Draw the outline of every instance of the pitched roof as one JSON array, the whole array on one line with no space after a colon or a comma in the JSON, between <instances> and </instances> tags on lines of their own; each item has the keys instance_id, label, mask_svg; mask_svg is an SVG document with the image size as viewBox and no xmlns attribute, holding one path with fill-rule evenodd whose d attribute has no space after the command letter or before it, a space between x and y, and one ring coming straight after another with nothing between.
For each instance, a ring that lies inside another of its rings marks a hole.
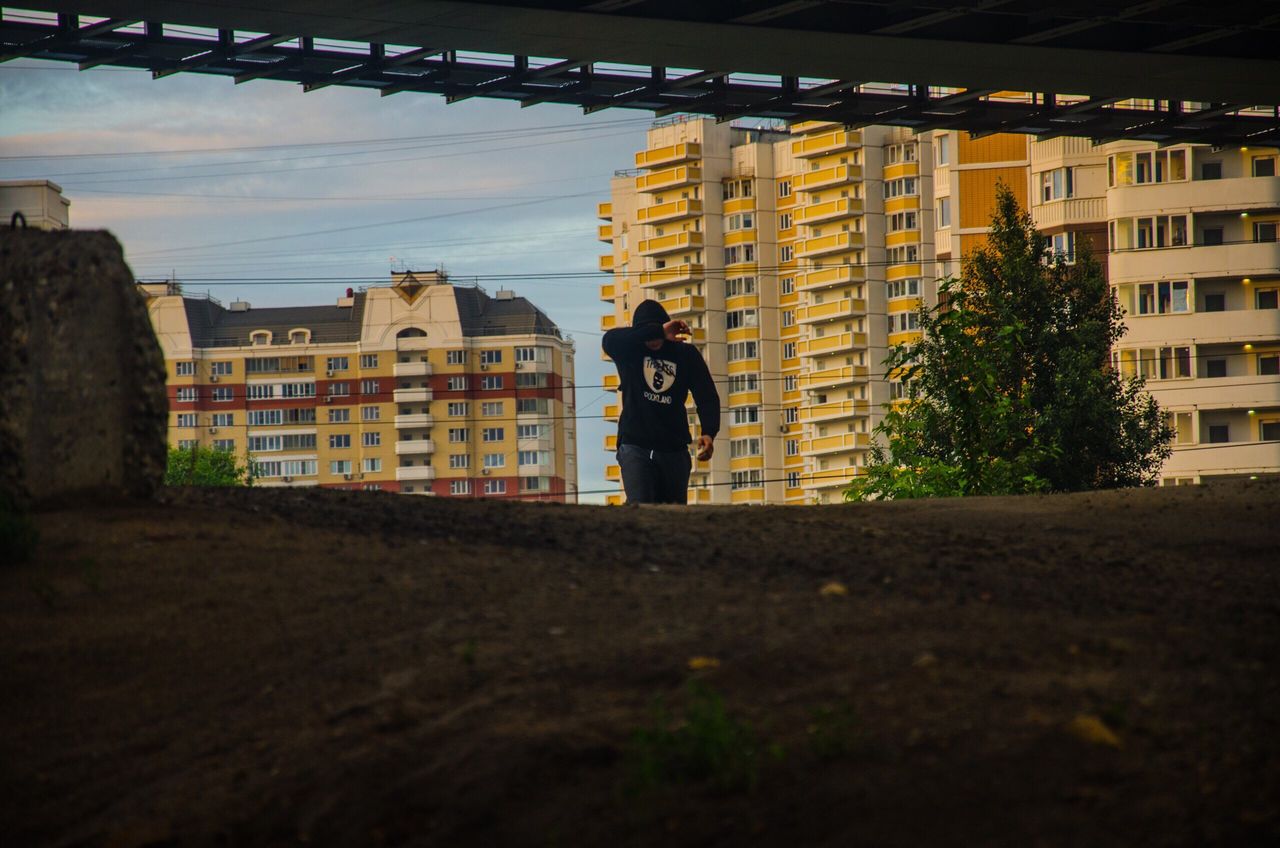
<instances>
[{"instance_id":1,"label":"pitched roof","mask_svg":"<svg viewBox=\"0 0 1280 848\"><path fill-rule=\"evenodd\" d=\"M517 297L502 299L492 297L480 289L455 286L454 292L464 336L477 336L519 334L539 334L559 337L559 330L547 315L525 298Z\"/></svg>"},{"instance_id":2,"label":"pitched roof","mask_svg":"<svg viewBox=\"0 0 1280 848\"><path fill-rule=\"evenodd\" d=\"M276 343L287 343L289 330L301 328L311 330L311 343L355 342L360 340L365 299L365 293L356 293L352 307L326 306L275 307L249 309L243 312L228 310L213 300L194 298L183 298L193 346L198 348L215 347L246 346L250 344L250 334L257 330L270 330Z\"/></svg>"}]
</instances>

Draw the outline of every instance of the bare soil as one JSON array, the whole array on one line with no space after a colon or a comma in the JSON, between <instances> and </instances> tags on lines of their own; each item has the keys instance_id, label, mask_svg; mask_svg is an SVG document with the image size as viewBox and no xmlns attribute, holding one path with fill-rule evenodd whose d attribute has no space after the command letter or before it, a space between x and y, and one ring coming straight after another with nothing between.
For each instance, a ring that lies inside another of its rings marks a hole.
<instances>
[{"instance_id":1,"label":"bare soil","mask_svg":"<svg viewBox=\"0 0 1280 848\"><path fill-rule=\"evenodd\" d=\"M1278 844L1280 821L1280 482L1054 496L796 508L612 508L416 498L334 491L168 490L159 501L86 505L36 514L42 540L34 562L0 568L0 837L4 845L179 846L279 844L469 846L1181 846ZM726 711L759 741L755 784L731 786L672 774L646 787L632 780L637 728L656 728L655 699L678 721L693 677L723 697Z\"/></svg>"}]
</instances>

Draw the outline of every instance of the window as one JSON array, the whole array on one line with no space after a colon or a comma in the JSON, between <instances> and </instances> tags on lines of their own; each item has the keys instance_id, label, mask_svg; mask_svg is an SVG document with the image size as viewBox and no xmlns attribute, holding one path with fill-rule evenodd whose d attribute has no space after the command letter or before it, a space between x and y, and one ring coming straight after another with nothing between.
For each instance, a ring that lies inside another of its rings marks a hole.
<instances>
[{"instance_id":1,"label":"window","mask_svg":"<svg viewBox=\"0 0 1280 848\"><path fill-rule=\"evenodd\" d=\"M778 196L783 198L791 196L792 192L792 187L790 179L786 180L779 180L777 184L778 188Z\"/></svg>"},{"instance_id":2,"label":"window","mask_svg":"<svg viewBox=\"0 0 1280 848\"><path fill-rule=\"evenodd\" d=\"M783 352L782 355L784 359L791 359L796 357L796 346L794 342L784 342L782 348Z\"/></svg>"},{"instance_id":3,"label":"window","mask_svg":"<svg viewBox=\"0 0 1280 848\"><path fill-rule=\"evenodd\" d=\"M1208 436L1207 443L1227 443L1230 441L1228 424L1214 425L1210 424L1207 428Z\"/></svg>"},{"instance_id":4,"label":"window","mask_svg":"<svg viewBox=\"0 0 1280 848\"><path fill-rule=\"evenodd\" d=\"M755 251L757 247L753 244L743 244L739 245L729 246L724 248L724 264L729 265L733 264L754 262L756 256Z\"/></svg>"},{"instance_id":5,"label":"window","mask_svg":"<svg viewBox=\"0 0 1280 848\"><path fill-rule=\"evenodd\" d=\"M918 229L918 217L914 210L887 215L887 228L889 232Z\"/></svg>"},{"instance_id":6,"label":"window","mask_svg":"<svg viewBox=\"0 0 1280 848\"><path fill-rule=\"evenodd\" d=\"M733 425L753 424L760 423L759 406L743 406L731 408Z\"/></svg>"},{"instance_id":7,"label":"window","mask_svg":"<svg viewBox=\"0 0 1280 848\"><path fill-rule=\"evenodd\" d=\"M1255 292L1255 307L1258 309L1277 309L1280 304L1280 289L1260 289Z\"/></svg>"},{"instance_id":8,"label":"window","mask_svg":"<svg viewBox=\"0 0 1280 848\"><path fill-rule=\"evenodd\" d=\"M912 331L919 329L919 315L915 312L901 312L888 314L888 332L892 333Z\"/></svg>"},{"instance_id":9,"label":"window","mask_svg":"<svg viewBox=\"0 0 1280 848\"><path fill-rule=\"evenodd\" d=\"M233 439L218 439L213 441L212 445L214 450L226 452L234 452L235 448L235 443Z\"/></svg>"},{"instance_id":10,"label":"window","mask_svg":"<svg viewBox=\"0 0 1280 848\"><path fill-rule=\"evenodd\" d=\"M326 357L326 371L344 371L349 369L349 359L345 356Z\"/></svg>"},{"instance_id":11,"label":"window","mask_svg":"<svg viewBox=\"0 0 1280 848\"><path fill-rule=\"evenodd\" d=\"M351 438L350 434L331 434L329 437L329 449L341 449L350 448L351 444Z\"/></svg>"},{"instance_id":12,"label":"window","mask_svg":"<svg viewBox=\"0 0 1280 848\"><path fill-rule=\"evenodd\" d=\"M743 309L741 310L731 310L726 315L726 329L731 330L746 327L758 327L758 314L756 309Z\"/></svg>"},{"instance_id":13,"label":"window","mask_svg":"<svg viewBox=\"0 0 1280 848\"><path fill-rule=\"evenodd\" d=\"M469 432L469 428L450 428L448 431L448 441L451 443L464 443L469 441L470 437Z\"/></svg>"},{"instance_id":14,"label":"window","mask_svg":"<svg viewBox=\"0 0 1280 848\"><path fill-rule=\"evenodd\" d=\"M449 365L464 365L466 362L466 350L449 350L446 354L446 363Z\"/></svg>"},{"instance_id":15,"label":"window","mask_svg":"<svg viewBox=\"0 0 1280 848\"><path fill-rule=\"evenodd\" d=\"M1222 245L1224 240L1224 231L1222 227L1206 228L1202 231L1202 244L1206 246L1211 246Z\"/></svg>"},{"instance_id":16,"label":"window","mask_svg":"<svg viewBox=\"0 0 1280 848\"><path fill-rule=\"evenodd\" d=\"M731 489L738 490L752 488L759 488L762 484L762 472L759 468L741 471L735 471L731 473Z\"/></svg>"},{"instance_id":17,"label":"window","mask_svg":"<svg viewBox=\"0 0 1280 848\"><path fill-rule=\"evenodd\" d=\"M377 406L365 406L361 408L361 419L364 421L373 421L380 420L380 408Z\"/></svg>"},{"instance_id":18,"label":"window","mask_svg":"<svg viewBox=\"0 0 1280 848\"><path fill-rule=\"evenodd\" d=\"M507 485L505 480L485 480L483 490L485 495L498 495L505 494L507 490Z\"/></svg>"},{"instance_id":19,"label":"window","mask_svg":"<svg viewBox=\"0 0 1280 848\"><path fill-rule=\"evenodd\" d=\"M1045 203L1074 197L1074 168L1064 167L1042 172L1040 176L1041 192L1041 201Z\"/></svg>"},{"instance_id":20,"label":"window","mask_svg":"<svg viewBox=\"0 0 1280 848\"><path fill-rule=\"evenodd\" d=\"M726 232L754 229L754 212L744 212L726 216L724 228Z\"/></svg>"},{"instance_id":21,"label":"window","mask_svg":"<svg viewBox=\"0 0 1280 848\"><path fill-rule=\"evenodd\" d=\"M781 230L791 229L793 225L793 216L791 212L779 213L778 225L778 229Z\"/></svg>"},{"instance_id":22,"label":"window","mask_svg":"<svg viewBox=\"0 0 1280 848\"><path fill-rule=\"evenodd\" d=\"M800 487L800 472L788 472L786 476L786 486L793 489Z\"/></svg>"},{"instance_id":23,"label":"window","mask_svg":"<svg viewBox=\"0 0 1280 848\"><path fill-rule=\"evenodd\" d=\"M196 372L195 363L191 361L180 361L175 364L175 370L176 376L194 376L195 372Z\"/></svg>"},{"instance_id":24,"label":"window","mask_svg":"<svg viewBox=\"0 0 1280 848\"><path fill-rule=\"evenodd\" d=\"M488 375L481 378L481 390L490 391L496 391L503 389L503 378L499 375Z\"/></svg>"},{"instance_id":25,"label":"window","mask_svg":"<svg viewBox=\"0 0 1280 848\"><path fill-rule=\"evenodd\" d=\"M886 264L895 264L914 263L918 261L918 254L919 246L914 244L886 248Z\"/></svg>"},{"instance_id":26,"label":"window","mask_svg":"<svg viewBox=\"0 0 1280 848\"><path fill-rule=\"evenodd\" d=\"M782 245L779 249L780 262L789 262L794 260L794 245Z\"/></svg>"},{"instance_id":27,"label":"window","mask_svg":"<svg viewBox=\"0 0 1280 848\"><path fill-rule=\"evenodd\" d=\"M466 469L470 467L470 454L451 454L449 457L449 467L452 469Z\"/></svg>"},{"instance_id":28,"label":"window","mask_svg":"<svg viewBox=\"0 0 1280 848\"><path fill-rule=\"evenodd\" d=\"M1276 164L1278 159L1274 156L1268 156L1266 157L1255 157L1252 161L1252 173L1254 177L1275 177L1277 174Z\"/></svg>"},{"instance_id":29,"label":"window","mask_svg":"<svg viewBox=\"0 0 1280 848\"><path fill-rule=\"evenodd\" d=\"M1227 377L1227 360L1221 359L1210 359L1206 360L1206 377L1213 378Z\"/></svg>"},{"instance_id":30,"label":"window","mask_svg":"<svg viewBox=\"0 0 1280 848\"><path fill-rule=\"evenodd\" d=\"M516 362L547 362L547 349L536 347L516 347L515 352Z\"/></svg>"},{"instance_id":31,"label":"window","mask_svg":"<svg viewBox=\"0 0 1280 848\"><path fill-rule=\"evenodd\" d=\"M544 373L537 373L523 372L515 375L516 377L515 383L517 387L524 388L543 388L548 386L548 376Z\"/></svg>"},{"instance_id":32,"label":"window","mask_svg":"<svg viewBox=\"0 0 1280 848\"><path fill-rule=\"evenodd\" d=\"M891 401L903 399L906 395L906 387L904 382L900 381L889 381L889 397Z\"/></svg>"},{"instance_id":33,"label":"window","mask_svg":"<svg viewBox=\"0 0 1280 848\"><path fill-rule=\"evenodd\" d=\"M1116 154L1108 159L1108 180L1110 187L1181 181L1187 180L1187 152L1185 148L1166 150L1133 152Z\"/></svg>"},{"instance_id":34,"label":"window","mask_svg":"<svg viewBox=\"0 0 1280 848\"><path fill-rule=\"evenodd\" d=\"M549 414L549 401L545 398L521 398L517 400L517 414L539 414L544 415Z\"/></svg>"},{"instance_id":35,"label":"window","mask_svg":"<svg viewBox=\"0 0 1280 848\"><path fill-rule=\"evenodd\" d=\"M783 328L794 326L796 322L795 319L795 314L793 310L783 310L781 313L781 323Z\"/></svg>"},{"instance_id":36,"label":"window","mask_svg":"<svg viewBox=\"0 0 1280 848\"><path fill-rule=\"evenodd\" d=\"M797 456L800 452L800 444L798 439L788 439L785 443L785 452L787 456Z\"/></svg>"},{"instance_id":37,"label":"window","mask_svg":"<svg viewBox=\"0 0 1280 848\"><path fill-rule=\"evenodd\" d=\"M486 453L483 457L483 466L486 468L500 468L505 467L505 455L502 453Z\"/></svg>"},{"instance_id":38,"label":"window","mask_svg":"<svg viewBox=\"0 0 1280 848\"><path fill-rule=\"evenodd\" d=\"M213 426L222 427L227 427L234 426L234 413L214 413L211 418L211 422Z\"/></svg>"},{"instance_id":39,"label":"window","mask_svg":"<svg viewBox=\"0 0 1280 848\"><path fill-rule=\"evenodd\" d=\"M783 386L784 392L795 392L798 388L798 380L796 375L790 374L783 377Z\"/></svg>"},{"instance_id":40,"label":"window","mask_svg":"<svg viewBox=\"0 0 1280 848\"><path fill-rule=\"evenodd\" d=\"M727 361L733 361L758 358L758 342L753 341L731 343L727 345Z\"/></svg>"},{"instance_id":41,"label":"window","mask_svg":"<svg viewBox=\"0 0 1280 848\"><path fill-rule=\"evenodd\" d=\"M376 431L372 432L366 432L362 434L362 445L365 447L376 447L381 445L381 433Z\"/></svg>"},{"instance_id":42,"label":"window","mask_svg":"<svg viewBox=\"0 0 1280 848\"><path fill-rule=\"evenodd\" d=\"M502 350L482 350L480 353L480 363L489 365L502 363Z\"/></svg>"},{"instance_id":43,"label":"window","mask_svg":"<svg viewBox=\"0 0 1280 848\"><path fill-rule=\"evenodd\" d=\"M233 390L229 387L215 387L212 391L212 400L216 402L228 402L233 400Z\"/></svg>"},{"instance_id":44,"label":"window","mask_svg":"<svg viewBox=\"0 0 1280 848\"><path fill-rule=\"evenodd\" d=\"M781 294L788 295L795 292L794 278L790 277L784 277L781 281Z\"/></svg>"},{"instance_id":45,"label":"window","mask_svg":"<svg viewBox=\"0 0 1280 848\"><path fill-rule=\"evenodd\" d=\"M264 452L277 452L283 450L283 438L280 436L250 436L248 440L248 450L253 453Z\"/></svg>"},{"instance_id":46,"label":"window","mask_svg":"<svg viewBox=\"0 0 1280 848\"><path fill-rule=\"evenodd\" d=\"M903 196L917 195L917 181L915 177L905 177L892 180L886 180L883 185L884 197L888 199Z\"/></svg>"},{"instance_id":47,"label":"window","mask_svg":"<svg viewBox=\"0 0 1280 848\"><path fill-rule=\"evenodd\" d=\"M336 382L330 383L327 391L329 396L334 397L346 397L350 395L350 384L345 381ZM286 392L285 396L289 396Z\"/></svg>"},{"instance_id":48,"label":"window","mask_svg":"<svg viewBox=\"0 0 1280 848\"><path fill-rule=\"evenodd\" d=\"M1271 376L1280 375L1280 353L1268 353L1266 354L1259 354L1257 358L1257 370L1259 375L1266 375Z\"/></svg>"},{"instance_id":49,"label":"window","mask_svg":"<svg viewBox=\"0 0 1280 848\"><path fill-rule=\"evenodd\" d=\"M1271 221L1269 222L1256 222L1254 225L1254 242L1260 243L1267 242L1272 243L1277 241L1277 232L1280 227L1280 222Z\"/></svg>"},{"instance_id":50,"label":"window","mask_svg":"<svg viewBox=\"0 0 1280 848\"><path fill-rule=\"evenodd\" d=\"M1275 421L1267 421L1261 422L1259 428L1261 441L1280 441L1280 420Z\"/></svg>"},{"instance_id":51,"label":"window","mask_svg":"<svg viewBox=\"0 0 1280 848\"><path fill-rule=\"evenodd\" d=\"M753 182L751 179L728 180L722 183L723 197L725 200L741 197L751 197L753 194Z\"/></svg>"},{"instance_id":52,"label":"window","mask_svg":"<svg viewBox=\"0 0 1280 848\"><path fill-rule=\"evenodd\" d=\"M177 416L177 426L187 428L198 426L198 415L195 413L179 413Z\"/></svg>"},{"instance_id":53,"label":"window","mask_svg":"<svg viewBox=\"0 0 1280 848\"><path fill-rule=\"evenodd\" d=\"M518 453L518 463L521 465L551 465L551 455L550 451L525 450Z\"/></svg>"},{"instance_id":54,"label":"window","mask_svg":"<svg viewBox=\"0 0 1280 848\"><path fill-rule=\"evenodd\" d=\"M186 439L184 440L179 440L178 444L179 450L194 450L199 444L199 439ZM262 474L257 476L263 476Z\"/></svg>"},{"instance_id":55,"label":"window","mask_svg":"<svg viewBox=\"0 0 1280 848\"><path fill-rule=\"evenodd\" d=\"M1209 312L1220 312L1225 311L1225 294L1221 293L1207 294L1204 297L1204 311Z\"/></svg>"},{"instance_id":56,"label":"window","mask_svg":"<svg viewBox=\"0 0 1280 848\"><path fill-rule=\"evenodd\" d=\"M757 290L756 283L756 277L736 277L726 279L725 284L726 297L731 297L755 294Z\"/></svg>"},{"instance_id":57,"label":"window","mask_svg":"<svg viewBox=\"0 0 1280 848\"><path fill-rule=\"evenodd\" d=\"M465 376L452 376L447 379L447 389L450 391L465 391L468 387L468 378Z\"/></svg>"},{"instance_id":58,"label":"window","mask_svg":"<svg viewBox=\"0 0 1280 848\"><path fill-rule=\"evenodd\" d=\"M1204 162L1201 166L1201 180L1217 180L1222 179L1222 162Z\"/></svg>"},{"instance_id":59,"label":"window","mask_svg":"<svg viewBox=\"0 0 1280 848\"><path fill-rule=\"evenodd\" d=\"M382 471L382 460L379 458L365 458L362 462L362 471L366 473L376 473Z\"/></svg>"},{"instance_id":60,"label":"window","mask_svg":"<svg viewBox=\"0 0 1280 848\"><path fill-rule=\"evenodd\" d=\"M275 386L270 384L251 384L246 387L246 397L250 400L272 399L275 395Z\"/></svg>"},{"instance_id":61,"label":"window","mask_svg":"<svg viewBox=\"0 0 1280 848\"><path fill-rule=\"evenodd\" d=\"M269 345L271 342L271 333L267 331L256 331L250 334L250 341L251 345L260 346Z\"/></svg>"},{"instance_id":62,"label":"window","mask_svg":"<svg viewBox=\"0 0 1280 848\"><path fill-rule=\"evenodd\" d=\"M471 492L471 480L454 480L450 481L450 495L458 496L461 495L469 495Z\"/></svg>"},{"instance_id":63,"label":"window","mask_svg":"<svg viewBox=\"0 0 1280 848\"><path fill-rule=\"evenodd\" d=\"M762 454L762 440L757 437L751 437L749 438L735 439L730 441L730 452L731 458L758 456Z\"/></svg>"},{"instance_id":64,"label":"window","mask_svg":"<svg viewBox=\"0 0 1280 848\"><path fill-rule=\"evenodd\" d=\"M1061 258L1064 262L1071 263L1075 262L1075 233L1071 232L1053 234L1048 240L1047 250L1049 259Z\"/></svg>"},{"instance_id":65,"label":"window","mask_svg":"<svg viewBox=\"0 0 1280 848\"><path fill-rule=\"evenodd\" d=\"M496 402L486 402L482 403L481 415L485 416L501 416L503 413L503 402L498 401Z\"/></svg>"},{"instance_id":66,"label":"window","mask_svg":"<svg viewBox=\"0 0 1280 848\"><path fill-rule=\"evenodd\" d=\"M951 226L951 201L950 197L940 197L937 202L937 228L947 228Z\"/></svg>"},{"instance_id":67,"label":"window","mask_svg":"<svg viewBox=\"0 0 1280 848\"><path fill-rule=\"evenodd\" d=\"M794 424L798 422L798 408L794 407L789 407L784 410L784 423L789 424Z\"/></svg>"},{"instance_id":68,"label":"window","mask_svg":"<svg viewBox=\"0 0 1280 848\"><path fill-rule=\"evenodd\" d=\"M328 410L328 419L329 423L346 423L350 421L350 408L340 408L338 409L332 409Z\"/></svg>"},{"instance_id":69,"label":"window","mask_svg":"<svg viewBox=\"0 0 1280 848\"><path fill-rule=\"evenodd\" d=\"M753 392L759 390L759 375L755 373L748 373L746 374L734 374L729 376L729 393L746 392Z\"/></svg>"},{"instance_id":70,"label":"window","mask_svg":"<svg viewBox=\"0 0 1280 848\"><path fill-rule=\"evenodd\" d=\"M360 357L360 367L363 369L370 369L378 367L379 359L379 354L362 354Z\"/></svg>"},{"instance_id":71,"label":"window","mask_svg":"<svg viewBox=\"0 0 1280 848\"><path fill-rule=\"evenodd\" d=\"M521 424L517 426L517 439L522 440L529 440L547 438L549 437L549 429L548 425L531 424Z\"/></svg>"},{"instance_id":72,"label":"window","mask_svg":"<svg viewBox=\"0 0 1280 848\"><path fill-rule=\"evenodd\" d=\"M1193 442L1192 417L1192 412L1165 412L1166 421L1174 432L1174 444L1188 444Z\"/></svg>"},{"instance_id":73,"label":"window","mask_svg":"<svg viewBox=\"0 0 1280 848\"><path fill-rule=\"evenodd\" d=\"M233 363L229 361L215 361L210 363L210 370L212 375L219 376L229 376L233 374Z\"/></svg>"},{"instance_id":74,"label":"window","mask_svg":"<svg viewBox=\"0 0 1280 848\"><path fill-rule=\"evenodd\" d=\"M176 400L180 402L193 402L197 400L198 396L198 390L194 387L181 387L177 389Z\"/></svg>"},{"instance_id":75,"label":"window","mask_svg":"<svg viewBox=\"0 0 1280 848\"><path fill-rule=\"evenodd\" d=\"M505 438L504 428L498 427L494 428L482 428L482 441L487 442L492 442L501 441Z\"/></svg>"},{"instance_id":76,"label":"window","mask_svg":"<svg viewBox=\"0 0 1280 848\"><path fill-rule=\"evenodd\" d=\"M886 283L886 298L893 299L907 297L918 297L920 294L920 278L910 278L906 279L893 281Z\"/></svg>"},{"instance_id":77,"label":"window","mask_svg":"<svg viewBox=\"0 0 1280 848\"><path fill-rule=\"evenodd\" d=\"M348 475L352 473L352 460L332 460L330 463L330 475Z\"/></svg>"},{"instance_id":78,"label":"window","mask_svg":"<svg viewBox=\"0 0 1280 848\"><path fill-rule=\"evenodd\" d=\"M283 423L283 410L249 410L247 413L247 422L249 426L265 426L278 425Z\"/></svg>"},{"instance_id":79,"label":"window","mask_svg":"<svg viewBox=\"0 0 1280 848\"><path fill-rule=\"evenodd\" d=\"M447 405L447 415L450 417L466 417L469 413L469 402L449 402Z\"/></svg>"},{"instance_id":80,"label":"window","mask_svg":"<svg viewBox=\"0 0 1280 848\"><path fill-rule=\"evenodd\" d=\"M314 398L316 395L316 386L314 382L306 382L304 383L285 383L280 385L280 394L282 398ZM339 386L343 391L339 392L345 395L348 388L348 384L343 383L339 384L330 384Z\"/></svg>"},{"instance_id":81,"label":"window","mask_svg":"<svg viewBox=\"0 0 1280 848\"><path fill-rule=\"evenodd\" d=\"M380 393L380 381L376 379L366 379L361 381L361 385L360 390L363 395L375 395Z\"/></svg>"},{"instance_id":82,"label":"window","mask_svg":"<svg viewBox=\"0 0 1280 848\"><path fill-rule=\"evenodd\" d=\"M949 164L949 146L950 136L944 135L937 138L935 144L936 160L936 164L941 165L945 165Z\"/></svg>"}]
</instances>

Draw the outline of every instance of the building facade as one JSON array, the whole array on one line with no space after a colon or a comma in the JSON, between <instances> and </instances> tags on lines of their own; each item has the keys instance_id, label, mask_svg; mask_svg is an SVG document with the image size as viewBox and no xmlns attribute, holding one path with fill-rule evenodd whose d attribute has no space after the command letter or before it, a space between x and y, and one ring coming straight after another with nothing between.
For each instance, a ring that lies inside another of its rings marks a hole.
<instances>
[{"instance_id":1,"label":"building facade","mask_svg":"<svg viewBox=\"0 0 1280 848\"><path fill-rule=\"evenodd\" d=\"M69 215L70 200L64 197L60 186L48 180L0 180L0 222L7 226L19 215L28 227L45 230L61 230L70 228Z\"/></svg>"},{"instance_id":2,"label":"building facade","mask_svg":"<svg viewBox=\"0 0 1280 848\"><path fill-rule=\"evenodd\" d=\"M460 497L500 497L576 502L578 488L573 345L538 308L507 290L490 296L478 288L451 285L439 272L393 274L392 284L348 293L333 306L255 308L241 301L225 307L211 298L184 296L174 283L140 283L166 362L170 408L170 445L178 448L200 446L229 450L254 465L257 486L320 486Z\"/></svg>"}]
</instances>

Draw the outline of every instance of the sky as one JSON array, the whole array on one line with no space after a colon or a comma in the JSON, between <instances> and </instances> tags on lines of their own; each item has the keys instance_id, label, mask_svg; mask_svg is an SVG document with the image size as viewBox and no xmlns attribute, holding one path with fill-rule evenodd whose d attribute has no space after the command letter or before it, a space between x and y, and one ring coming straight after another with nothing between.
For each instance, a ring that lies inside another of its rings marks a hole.
<instances>
[{"instance_id":1,"label":"sky","mask_svg":"<svg viewBox=\"0 0 1280 848\"><path fill-rule=\"evenodd\" d=\"M549 104L523 109L513 103L477 98L450 105L437 95L406 93L381 98L376 92L335 86L305 94L297 84L262 80L237 85L225 78L184 73L153 81L148 72L106 67L79 73L72 64L22 60L0 65L0 179L48 178L63 188L75 229L109 229L121 243L138 279L177 278L188 292L207 292L225 303L239 298L260 306L331 304L348 286L388 282L390 270L444 268L456 282L475 280L489 292L508 287L540 307L575 341L577 350L579 486L585 492L615 488L604 479L603 436L614 428L599 417L609 396L600 387L608 365L599 355L599 285L610 278L598 272L598 256L609 249L597 240L596 204L607 200L613 170L630 167L652 117L639 111L611 110L584 117L576 107ZM600 503L598 492L582 499Z\"/></svg>"}]
</instances>

